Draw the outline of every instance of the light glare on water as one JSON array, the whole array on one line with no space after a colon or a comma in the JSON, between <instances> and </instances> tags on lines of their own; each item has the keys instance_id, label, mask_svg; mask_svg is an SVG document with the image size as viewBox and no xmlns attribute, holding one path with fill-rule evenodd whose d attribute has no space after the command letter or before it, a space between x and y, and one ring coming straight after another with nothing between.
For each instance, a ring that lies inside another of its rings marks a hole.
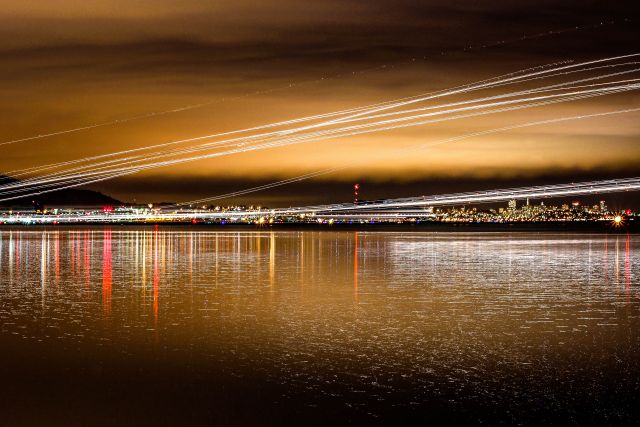
<instances>
[{"instance_id":1,"label":"light glare on water","mask_svg":"<svg viewBox=\"0 0 640 427\"><path fill-rule=\"evenodd\" d=\"M640 240L637 235L498 233L216 231L173 228L96 228L0 229L0 343L15 354L1 357L13 391L3 391L4 406L27 395L37 403L56 398L33 389L43 374L49 384L78 383L83 375L104 384L72 387L72 394L87 386L93 395L124 393L123 401L158 388L166 392L154 402L176 407L181 418L188 410L192 421L252 420L246 393L264 400L253 415L257 418L267 413L281 421L271 407L316 423L339 415L374 420L446 416L461 420L514 422L525 419L575 421L630 421L637 413L640 336L638 278ZM124 413L133 420L154 404L143 400ZM62 420L76 420L73 410L59 409L52 414ZM16 420L30 420L33 415L16 413ZM165 381L174 382L167 392Z\"/></svg>"}]
</instances>

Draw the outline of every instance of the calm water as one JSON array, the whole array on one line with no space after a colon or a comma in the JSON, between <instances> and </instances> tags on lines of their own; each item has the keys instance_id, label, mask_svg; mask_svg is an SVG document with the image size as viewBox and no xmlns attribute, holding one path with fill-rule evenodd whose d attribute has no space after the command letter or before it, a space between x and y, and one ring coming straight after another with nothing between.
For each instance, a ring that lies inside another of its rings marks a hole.
<instances>
[{"instance_id":1,"label":"calm water","mask_svg":"<svg viewBox=\"0 0 640 427\"><path fill-rule=\"evenodd\" d=\"M230 232L192 228L96 228L0 229L0 407L5 422L55 424L236 424L358 423L441 420L486 423L634 423L640 411L640 236L533 233L315 232Z\"/></svg>"}]
</instances>

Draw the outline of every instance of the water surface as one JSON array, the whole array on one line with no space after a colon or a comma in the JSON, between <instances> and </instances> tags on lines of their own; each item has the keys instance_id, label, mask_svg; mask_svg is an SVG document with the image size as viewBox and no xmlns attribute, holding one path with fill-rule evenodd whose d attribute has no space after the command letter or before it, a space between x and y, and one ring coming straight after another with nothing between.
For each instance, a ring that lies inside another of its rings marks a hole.
<instances>
[{"instance_id":1,"label":"water surface","mask_svg":"<svg viewBox=\"0 0 640 427\"><path fill-rule=\"evenodd\" d=\"M219 231L195 228L111 227L0 229L0 373L3 379L0 408L8 422L59 424L174 424L181 421L196 424L323 424L329 421L358 423L441 420L486 423L632 423L639 414L640 352L639 235L524 233L463 233L328 231Z\"/></svg>"}]
</instances>

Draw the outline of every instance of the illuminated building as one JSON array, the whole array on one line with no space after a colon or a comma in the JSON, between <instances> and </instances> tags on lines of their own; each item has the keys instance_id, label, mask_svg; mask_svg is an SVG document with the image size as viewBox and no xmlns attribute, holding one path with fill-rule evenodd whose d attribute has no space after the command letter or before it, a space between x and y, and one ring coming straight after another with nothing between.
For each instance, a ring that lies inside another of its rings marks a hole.
<instances>
[{"instance_id":1,"label":"illuminated building","mask_svg":"<svg viewBox=\"0 0 640 427\"><path fill-rule=\"evenodd\" d=\"M601 200L599 204L600 206L600 210L602 213L606 213L607 212L607 208L606 204L604 200Z\"/></svg>"}]
</instances>

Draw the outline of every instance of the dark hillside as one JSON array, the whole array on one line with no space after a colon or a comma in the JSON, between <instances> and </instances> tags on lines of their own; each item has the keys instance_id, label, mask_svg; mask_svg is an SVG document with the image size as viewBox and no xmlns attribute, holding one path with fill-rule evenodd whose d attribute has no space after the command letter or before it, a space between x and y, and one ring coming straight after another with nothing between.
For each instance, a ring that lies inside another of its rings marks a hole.
<instances>
[{"instance_id":1,"label":"dark hillside","mask_svg":"<svg viewBox=\"0 0 640 427\"><path fill-rule=\"evenodd\" d=\"M120 201L96 191L77 189L66 189L36 196L32 196L8 201L0 201L0 207L38 207L65 206L84 207L93 206L116 205L123 204ZM18 181L15 179L4 176L0 176L0 184L4 184Z\"/></svg>"}]
</instances>

